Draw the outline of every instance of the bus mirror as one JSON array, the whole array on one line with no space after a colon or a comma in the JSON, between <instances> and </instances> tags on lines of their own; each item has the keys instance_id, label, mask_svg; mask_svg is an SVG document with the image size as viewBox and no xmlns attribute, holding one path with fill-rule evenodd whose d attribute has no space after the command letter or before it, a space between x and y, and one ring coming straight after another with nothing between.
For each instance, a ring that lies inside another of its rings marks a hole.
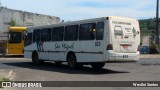
<instances>
[{"instance_id":1,"label":"bus mirror","mask_svg":"<svg viewBox=\"0 0 160 90\"><path fill-rule=\"evenodd\" d=\"M27 34L29 33L25 33L25 36L29 35Z\"/></svg>"},{"instance_id":2,"label":"bus mirror","mask_svg":"<svg viewBox=\"0 0 160 90\"><path fill-rule=\"evenodd\" d=\"M24 31L23 41L24 39L25 41L28 34L27 31Z\"/></svg>"},{"instance_id":3,"label":"bus mirror","mask_svg":"<svg viewBox=\"0 0 160 90\"><path fill-rule=\"evenodd\" d=\"M27 35L27 31L24 31L24 35Z\"/></svg>"}]
</instances>

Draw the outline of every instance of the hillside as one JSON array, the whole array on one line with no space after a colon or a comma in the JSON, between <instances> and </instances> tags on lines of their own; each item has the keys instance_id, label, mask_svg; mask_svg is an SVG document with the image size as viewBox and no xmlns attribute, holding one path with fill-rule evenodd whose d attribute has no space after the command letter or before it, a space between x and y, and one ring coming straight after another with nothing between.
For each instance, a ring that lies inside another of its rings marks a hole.
<instances>
[{"instance_id":1,"label":"hillside","mask_svg":"<svg viewBox=\"0 0 160 90\"><path fill-rule=\"evenodd\" d=\"M151 35L155 32L152 31L155 30L156 24L155 20L156 22L155 18L151 18L149 19L143 19L139 20L140 28L142 35L147 34Z\"/></svg>"},{"instance_id":2,"label":"hillside","mask_svg":"<svg viewBox=\"0 0 160 90\"><path fill-rule=\"evenodd\" d=\"M155 24L156 24L155 20L156 22L155 18L152 18L148 19L143 19L139 20L141 30L155 30Z\"/></svg>"}]
</instances>

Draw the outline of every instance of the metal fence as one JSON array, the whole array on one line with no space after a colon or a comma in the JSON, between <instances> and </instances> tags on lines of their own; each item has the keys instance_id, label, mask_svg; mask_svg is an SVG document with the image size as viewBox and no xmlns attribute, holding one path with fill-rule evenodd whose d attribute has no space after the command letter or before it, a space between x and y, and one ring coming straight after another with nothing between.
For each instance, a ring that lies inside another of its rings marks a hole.
<instances>
[{"instance_id":1,"label":"metal fence","mask_svg":"<svg viewBox=\"0 0 160 90\"><path fill-rule=\"evenodd\" d=\"M140 45L139 50L141 54L160 54L160 44L158 45L159 44L155 44L154 35L148 35L150 34L146 35L141 35L141 41Z\"/></svg>"}]
</instances>

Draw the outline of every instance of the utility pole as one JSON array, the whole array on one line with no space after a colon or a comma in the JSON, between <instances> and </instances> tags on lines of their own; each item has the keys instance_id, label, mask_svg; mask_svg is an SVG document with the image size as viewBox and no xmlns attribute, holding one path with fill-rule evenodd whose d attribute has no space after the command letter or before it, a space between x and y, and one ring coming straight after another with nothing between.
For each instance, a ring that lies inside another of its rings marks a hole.
<instances>
[{"instance_id":1,"label":"utility pole","mask_svg":"<svg viewBox=\"0 0 160 90\"><path fill-rule=\"evenodd\" d=\"M157 0L156 15L156 24L155 37L155 42L158 46L159 42L159 0Z\"/></svg>"}]
</instances>

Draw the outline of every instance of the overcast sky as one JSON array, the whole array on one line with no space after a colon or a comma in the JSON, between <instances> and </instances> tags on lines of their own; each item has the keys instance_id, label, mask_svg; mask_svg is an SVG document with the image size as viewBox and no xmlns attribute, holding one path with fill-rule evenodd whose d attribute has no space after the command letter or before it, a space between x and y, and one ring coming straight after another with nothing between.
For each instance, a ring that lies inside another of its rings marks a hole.
<instances>
[{"instance_id":1,"label":"overcast sky","mask_svg":"<svg viewBox=\"0 0 160 90\"><path fill-rule=\"evenodd\" d=\"M70 21L76 20L92 18L107 16L124 16L138 19L142 19L151 18L155 17L156 7L156 1L158 0L0 0L2 6L6 6L8 8L14 9L31 12L48 15L55 16L57 16L61 18L61 20L66 20L64 21L72 20Z\"/></svg>"}]
</instances>

